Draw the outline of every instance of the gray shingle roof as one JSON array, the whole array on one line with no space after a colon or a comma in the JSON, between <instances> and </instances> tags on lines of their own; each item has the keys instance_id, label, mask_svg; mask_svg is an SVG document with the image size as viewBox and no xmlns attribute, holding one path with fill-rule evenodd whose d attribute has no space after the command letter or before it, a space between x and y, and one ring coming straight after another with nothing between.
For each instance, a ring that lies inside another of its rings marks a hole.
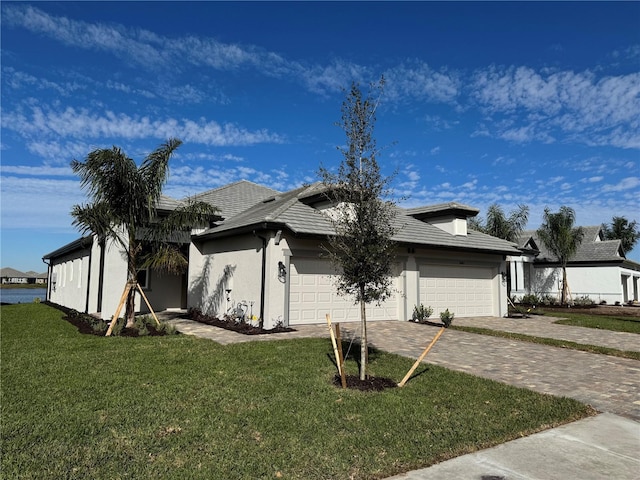
<instances>
[{"instance_id":1,"label":"gray shingle roof","mask_svg":"<svg viewBox=\"0 0 640 480\"><path fill-rule=\"evenodd\" d=\"M228 235L235 231L261 227L268 225L271 229L281 226L298 235L326 236L333 234L333 228L327 216L302 201L318 193L318 184L313 184L271 197L252 206L243 212L222 222L198 236L202 238L220 235ZM518 255L519 253L514 244L476 231L469 231L467 236L450 234L434 226L419 220L408 214L407 210L399 208L394 222L398 230L394 239L401 243L408 244L494 252Z\"/></svg>"},{"instance_id":2,"label":"gray shingle roof","mask_svg":"<svg viewBox=\"0 0 640 480\"><path fill-rule=\"evenodd\" d=\"M203 201L219 209L220 215L224 218L230 218L236 215L266 198L273 196L279 193L278 191L244 180L237 182L204 192L189 198L195 201Z\"/></svg>"},{"instance_id":3,"label":"gray shingle roof","mask_svg":"<svg viewBox=\"0 0 640 480\"><path fill-rule=\"evenodd\" d=\"M479 209L463 204L455 202L450 202L446 203L443 203L406 209L406 213L419 219L435 217L450 214L459 215L463 215L467 217L471 217L475 216L479 213Z\"/></svg>"},{"instance_id":4,"label":"gray shingle roof","mask_svg":"<svg viewBox=\"0 0 640 480\"><path fill-rule=\"evenodd\" d=\"M576 253L568 263L609 262L620 262L624 260L624 257L621 253L621 244L620 240L601 240L601 226L583 226L584 235L583 240ZM535 261L544 263L549 262L557 262L558 260L545 246L538 236L536 230L529 230L523 232L519 240L518 246L523 249L529 241L533 241L539 252Z\"/></svg>"},{"instance_id":5,"label":"gray shingle roof","mask_svg":"<svg viewBox=\"0 0 640 480\"><path fill-rule=\"evenodd\" d=\"M183 205L183 202L175 199L171 197L165 195L161 195L157 205L157 209L162 211L172 211L179 207Z\"/></svg>"}]
</instances>

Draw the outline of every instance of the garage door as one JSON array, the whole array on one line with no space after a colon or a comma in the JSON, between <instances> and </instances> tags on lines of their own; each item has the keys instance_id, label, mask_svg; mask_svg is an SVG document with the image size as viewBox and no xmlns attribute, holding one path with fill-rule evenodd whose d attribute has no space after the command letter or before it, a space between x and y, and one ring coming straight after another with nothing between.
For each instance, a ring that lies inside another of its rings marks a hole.
<instances>
[{"instance_id":1,"label":"garage door","mask_svg":"<svg viewBox=\"0 0 640 480\"><path fill-rule=\"evenodd\" d=\"M326 313L331 314L332 322L360 321L359 305L354 305L352 300L339 296L334 285L335 271L328 260L309 258L292 258L290 266L289 325L324 323ZM379 307L374 304L367 305L367 320L384 320L397 319L397 300L393 296Z\"/></svg>"},{"instance_id":2,"label":"garage door","mask_svg":"<svg viewBox=\"0 0 640 480\"><path fill-rule=\"evenodd\" d=\"M420 302L426 306L431 306L434 311L434 316L447 309L458 317L483 316L495 316L496 297L497 293L491 268L432 265L424 265L420 267L419 294Z\"/></svg>"}]
</instances>

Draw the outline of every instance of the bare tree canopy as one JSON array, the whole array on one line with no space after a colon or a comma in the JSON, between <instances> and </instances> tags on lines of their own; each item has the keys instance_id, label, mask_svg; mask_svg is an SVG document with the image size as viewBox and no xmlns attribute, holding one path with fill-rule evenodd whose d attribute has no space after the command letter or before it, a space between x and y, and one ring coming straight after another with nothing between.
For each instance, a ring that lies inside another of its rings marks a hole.
<instances>
[{"instance_id":1,"label":"bare tree canopy","mask_svg":"<svg viewBox=\"0 0 640 480\"><path fill-rule=\"evenodd\" d=\"M396 211L394 202L390 200L389 184L392 179L382 177L377 161L378 151L373 134L378 103L384 83L383 79L370 87L378 93L376 98L364 97L358 85L353 83L342 106L342 118L338 124L346 133L346 146L339 148L344 158L335 174L322 166L319 173L326 188L326 194L334 206L330 216L336 234L328 238L327 255L340 273L337 283L338 294L352 297L354 302L360 304L362 332L360 378L365 380L367 365L366 304L373 302L382 302L391 295L391 276L396 245L392 238L395 233L394 220Z\"/></svg>"}]
</instances>

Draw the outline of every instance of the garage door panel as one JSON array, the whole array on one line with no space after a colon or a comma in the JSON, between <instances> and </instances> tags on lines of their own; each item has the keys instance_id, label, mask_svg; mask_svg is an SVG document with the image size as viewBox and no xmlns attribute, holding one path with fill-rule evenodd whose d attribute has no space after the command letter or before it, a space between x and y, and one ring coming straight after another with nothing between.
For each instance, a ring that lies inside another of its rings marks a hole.
<instances>
[{"instance_id":1,"label":"garage door panel","mask_svg":"<svg viewBox=\"0 0 640 480\"><path fill-rule=\"evenodd\" d=\"M459 317L466 316L490 316L494 314L495 284L492 268L436 265L422 265L420 269L419 290L419 300L426 306L432 306L435 316L447 309Z\"/></svg>"},{"instance_id":2,"label":"garage door panel","mask_svg":"<svg viewBox=\"0 0 640 480\"><path fill-rule=\"evenodd\" d=\"M330 313L334 322L360 321L360 305L354 305L352 300L338 295L334 282L336 278L335 273L329 261L325 260L304 258L292 258L290 263L289 296L289 325L309 323L325 323L325 314ZM397 301L394 297L379 307L374 304L367 306L367 320L382 320L397 319Z\"/></svg>"}]
</instances>

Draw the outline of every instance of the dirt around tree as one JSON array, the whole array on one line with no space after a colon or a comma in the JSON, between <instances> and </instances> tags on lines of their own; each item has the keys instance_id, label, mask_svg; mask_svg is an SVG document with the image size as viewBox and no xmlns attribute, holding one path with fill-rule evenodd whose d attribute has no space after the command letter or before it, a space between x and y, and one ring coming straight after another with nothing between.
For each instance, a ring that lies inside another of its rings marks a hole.
<instances>
[{"instance_id":1,"label":"dirt around tree","mask_svg":"<svg viewBox=\"0 0 640 480\"><path fill-rule=\"evenodd\" d=\"M381 377L369 377L362 381L357 375L346 375L346 384L348 389L356 389L362 391L374 391L378 392L387 389L397 387L397 383L389 378ZM333 382L334 385L341 388L342 386L340 375L335 375Z\"/></svg>"}]
</instances>

